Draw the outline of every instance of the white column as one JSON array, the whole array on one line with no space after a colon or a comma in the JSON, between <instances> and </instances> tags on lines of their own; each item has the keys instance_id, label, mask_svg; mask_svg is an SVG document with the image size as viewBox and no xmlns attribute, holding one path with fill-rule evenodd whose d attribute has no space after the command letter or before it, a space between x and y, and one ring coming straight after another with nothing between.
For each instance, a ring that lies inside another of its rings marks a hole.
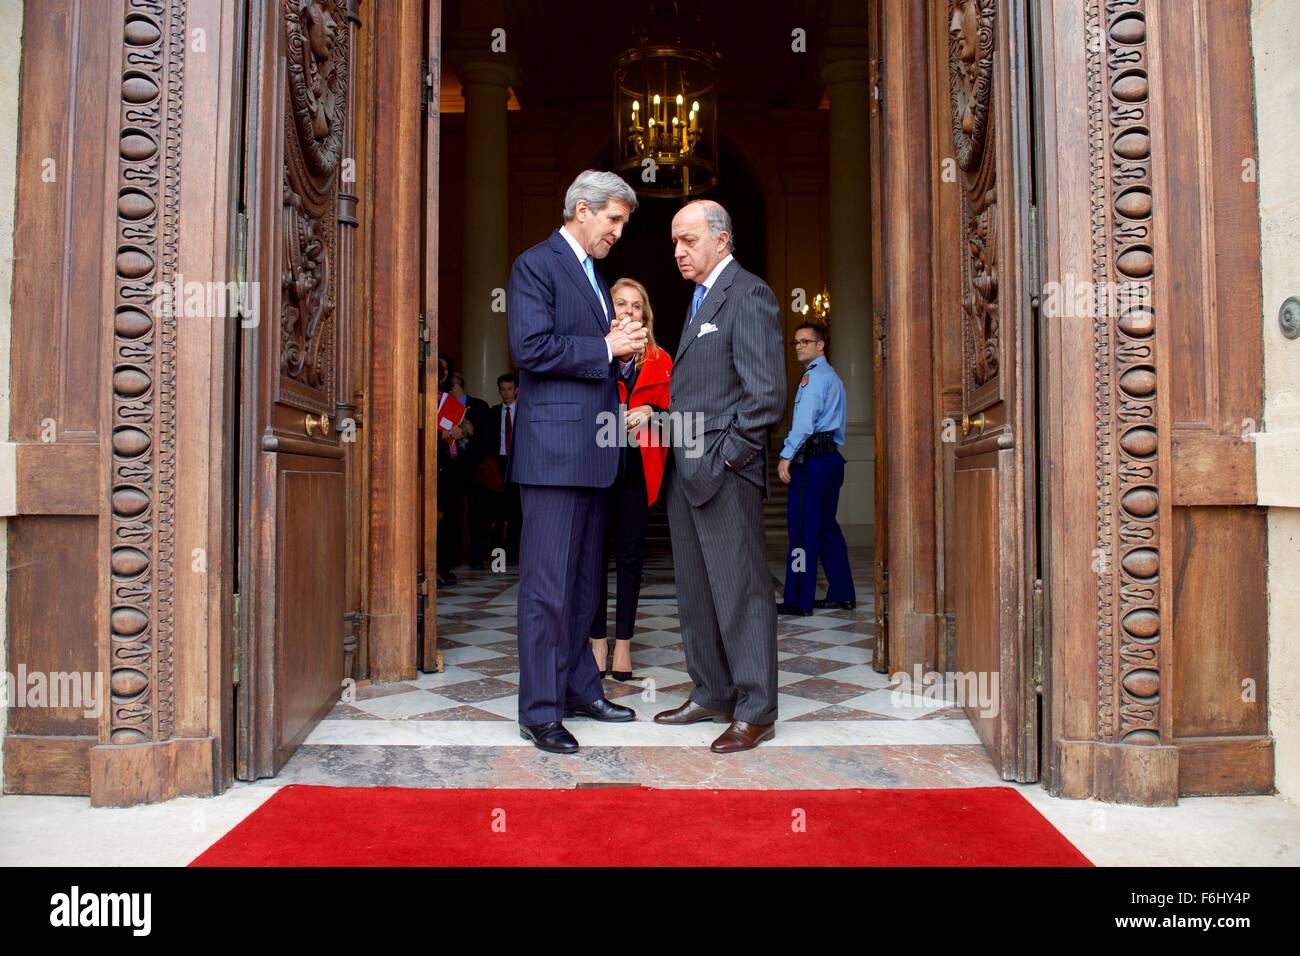
<instances>
[{"instance_id":1,"label":"white column","mask_svg":"<svg viewBox=\"0 0 1300 956\"><path fill-rule=\"evenodd\" d=\"M456 66L461 81L465 103L466 152L465 223L463 234L462 371L469 394L494 402L497 377L509 369L509 354L505 311L493 311L494 301L502 301L509 271L507 150L508 86L517 80L512 63L499 59L467 61Z\"/></svg>"},{"instance_id":2,"label":"white column","mask_svg":"<svg viewBox=\"0 0 1300 956\"><path fill-rule=\"evenodd\" d=\"M846 441L843 451L847 463L844 489L840 498L839 519L851 544L871 544L870 526L874 524L874 472L872 292L869 112L870 105L869 64L865 49L837 51L823 64L822 77L827 84L830 104L829 159L830 183L830 361L845 384L847 395Z\"/></svg>"}]
</instances>

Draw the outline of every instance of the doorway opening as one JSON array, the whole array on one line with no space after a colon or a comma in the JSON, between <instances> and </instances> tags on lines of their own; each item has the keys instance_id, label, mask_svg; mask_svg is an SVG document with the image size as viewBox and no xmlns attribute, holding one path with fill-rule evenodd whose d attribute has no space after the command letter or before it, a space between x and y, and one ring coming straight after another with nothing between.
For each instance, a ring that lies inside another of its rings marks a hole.
<instances>
[{"instance_id":1,"label":"doorway opening","mask_svg":"<svg viewBox=\"0 0 1300 956\"><path fill-rule=\"evenodd\" d=\"M856 721L906 720L919 746L925 723L970 721L969 745L986 750L1003 779L1037 779L1042 605L1036 555L1033 322L1027 289L1033 217L1032 108L1026 83L1030 6L962 0L934 4L928 20L891 20L880 3L626 4L583 20L581 55L557 56L574 46L572 22L533 2L452 2L379 8L351 22L356 182L356 224L340 268L349 286L334 414L354 409L364 440L296 478L304 516L343 486L357 507L334 525L274 525L303 555L337 535L346 561L344 680L362 684L342 715L422 717L475 740L474 721L513 721L514 587L506 534L475 551L479 504L463 491L486 479L439 436L440 356L463 378L464 394L485 404L494 453L505 440L497 378L511 371L503 293L512 259L558 228L564 192L578 171L615 165L614 61L663 16L682 41L719 55L717 99L718 184L706 196L723 203L734 217L737 259L771 286L781 306L785 341L829 297L830 358L850 396L839 520L850 546L859 606L784 624L779 639L784 723L805 735L820 725L851 743ZM664 516L652 513L634 659L640 682L606 682L607 694L653 713L688 691ZM691 293L671 260L668 222L682 200L646 196L601 270L607 283L626 276L645 283L662 345L675 348ZM921 687L900 699L891 677L970 671L979 696L920 712L936 699ZM788 548L783 484L773 476L766 512L767 547L777 600ZM311 632L302 605L274 605L245 615L268 635L285 626ZM313 711L302 702L297 742L332 712L323 696ZM792 398L804 369L789 349L786 394ZM789 410L768 444L772 471L790 420ZM425 699L364 687L409 682ZM315 444L282 444L280 449L326 458ZM333 667L307 640L302 660ZM738 20L766 25L758 32L733 30Z\"/></svg>"}]
</instances>

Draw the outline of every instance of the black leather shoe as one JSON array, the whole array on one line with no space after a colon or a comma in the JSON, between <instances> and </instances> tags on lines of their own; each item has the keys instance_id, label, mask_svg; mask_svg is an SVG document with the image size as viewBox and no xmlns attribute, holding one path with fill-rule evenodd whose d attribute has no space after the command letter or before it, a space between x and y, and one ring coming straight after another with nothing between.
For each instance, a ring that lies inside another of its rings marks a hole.
<instances>
[{"instance_id":1,"label":"black leather shoe","mask_svg":"<svg viewBox=\"0 0 1300 956\"><path fill-rule=\"evenodd\" d=\"M529 740L539 749L550 753L569 754L577 752L579 748L577 740L567 730L559 720L536 725L519 725L521 738Z\"/></svg>"},{"instance_id":2,"label":"black leather shoe","mask_svg":"<svg viewBox=\"0 0 1300 956\"><path fill-rule=\"evenodd\" d=\"M829 601L825 599L819 599L815 601L815 607L819 609L831 609L852 610L856 608L856 600L844 601Z\"/></svg>"},{"instance_id":3,"label":"black leather shoe","mask_svg":"<svg viewBox=\"0 0 1300 956\"><path fill-rule=\"evenodd\" d=\"M624 722L636 720L635 710L622 705L615 704L602 697L588 704L576 705L565 705L565 717L585 717L606 722Z\"/></svg>"},{"instance_id":4,"label":"black leather shoe","mask_svg":"<svg viewBox=\"0 0 1300 956\"><path fill-rule=\"evenodd\" d=\"M805 609L792 605L784 603L777 604L777 611L778 615L810 616L814 613L812 609Z\"/></svg>"}]
</instances>

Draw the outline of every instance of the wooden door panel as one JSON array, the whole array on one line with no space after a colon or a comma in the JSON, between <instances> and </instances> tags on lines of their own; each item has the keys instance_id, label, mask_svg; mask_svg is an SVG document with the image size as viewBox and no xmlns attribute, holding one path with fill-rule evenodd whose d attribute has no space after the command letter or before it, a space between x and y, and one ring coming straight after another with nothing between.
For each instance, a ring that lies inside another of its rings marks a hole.
<instances>
[{"instance_id":1,"label":"wooden door panel","mask_svg":"<svg viewBox=\"0 0 1300 956\"><path fill-rule=\"evenodd\" d=\"M343 671L343 645L340 635L345 606L343 588L339 586L346 572L343 546L345 477L331 460L283 455L279 464L277 581L281 582L276 638L278 642L276 676L278 764L282 764L337 700Z\"/></svg>"},{"instance_id":2,"label":"wooden door panel","mask_svg":"<svg viewBox=\"0 0 1300 956\"><path fill-rule=\"evenodd\" d=\"M998 471L996 467L980 466L969 460L959 463L955 476L956 502L955 524L956 550L960 562L954 570L958 635L956 669L961 674L992 674L1000 672L1000 652L998 602L1000 558L997 548L997 530L999 526L998 492ZM991 715L975 701L962 701L965 711L981 740L991 753L997 753L1000 707L997 714Z\"/></svg>"}]
</instances>

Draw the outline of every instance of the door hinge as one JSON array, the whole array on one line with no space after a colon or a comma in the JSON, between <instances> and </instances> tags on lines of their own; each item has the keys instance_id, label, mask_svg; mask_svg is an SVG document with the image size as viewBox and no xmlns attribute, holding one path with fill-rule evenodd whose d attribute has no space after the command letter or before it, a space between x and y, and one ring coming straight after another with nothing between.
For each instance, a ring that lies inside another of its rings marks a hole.
<instances>
[{"instance_id":1,"label":"door hinge","mask_svg":"<svg viewBox=\"0 0 1300 956\"><path fill-rule=\"evenodd\" d=\"M428 363L430 336L424 312L420 312L418 318L418 370L422 377Z\"/></svg>"},{"instance_id":2,"label":"door hinge","mask_svg":"<svg viewBox=\"0 0 1300 956\"><path fill-rule=\"evenodd\" d=\"M887 357L887 343L885 313L883 309L876 309L874 315L874 331L876 342L876 350L881 365L885 364Z\"/></svg>"},{"instance_id":3,"label":"door hinge","mask_svg":"<svg viewBox=\"0 0 1300 956\"><path fill-rule=\"evenodd\" d=\"M354 649L361 636L363 627L369 616L368 612L360 610L345 613L343 617L348 629L345 635L345 649L349 644L349 633L351 645Z\"/></svg>"},{"instance_id":4,"label":"door hinge","mask_svg":"<svg viewBox=\"0 0 1300 956\"><path fill-rule=\"evenodd\" d=\"M1039 218L1039 211L1037 205L1030 205L1028 221L1029 243L1029 279L1030 303L1032 308L1039 309L1043 292L1042 259L1039 238L1040 227Z\"/></svg>"},{"instance_id":5,"label":"door hinge","mask_svg":"<svg viewBox=\"0 0 1300 956\"><path fill-rule=\"evenodd\" d=\"M1044 679L1043 674L1045 635L1045 601L1044 588L1042 579L1035 579L1031 590L1033 677L1036 693L1041 694L1043 690Z\"/></svg>"},{"instance_id":6,"label":"door hinge","mask_svg":"<svg viewBox=\"0 0 1300 956\"><path fill-rule=\"evenodd\" d=\"M417 601L416 618L417 628L422 628L424 624L428 589L426 574L421 570L417 570Z\"/></svg>"},{"instance_id":7,"label":"door hinge","mask_svg":"<svg viewBox=\"0 0 1300 956\"><path fill-rule=\"evenodd\" d=\"M888 569L884 567L879 567L875 614L878 636L884 634L888 622L889 606L889 596Z\"/></svg>"},{"instance_id":8,"label":"door hinge","mask_svg":"<svg viewBox=\"0 0 1300 956\"><path fill-rule=\"evenodd\" d=\"M437 115L439 106L435 92L435 84L439 71L439 61L436 57L431 60L421 60L421 111L432 116Z\"/></svg>"},{"instance_id":9,"label":"door hinge","mask_svg":"<svg viewBox=\"0 0 1300 956\"><path fill-rule=\"evenodd\" d=\"M338 431L344 432L350 422L353 429L359 429L363 423L363 416L357 403L336 402L336 410L335 419Z\"/></svg>"},{"instance_id":10,"label":"door hinge","mask_svg":"<svg viewBox=\"0 0 1300 956\"><path fill-rule=\"evenodd\" d=\"M242 604L241 595L237 592L232 595L232 611L231 622L232 650L231 654L232 662L232 685L239 685L241 678L241 618Z\"/></svg>"},{"instance_id":11,"label":"door hinge","mask_svg":"<svg viewBox=\"0 0 1300 956\"><path fill-rule=\"evenodd\" d=\"M253 308L247 278L248 216L242 211L237 214L236 233L235 277L235 294L237 300L234 304L234 315L239 317L241 325L252 316Z\"/></svg>"}]
</instances>

